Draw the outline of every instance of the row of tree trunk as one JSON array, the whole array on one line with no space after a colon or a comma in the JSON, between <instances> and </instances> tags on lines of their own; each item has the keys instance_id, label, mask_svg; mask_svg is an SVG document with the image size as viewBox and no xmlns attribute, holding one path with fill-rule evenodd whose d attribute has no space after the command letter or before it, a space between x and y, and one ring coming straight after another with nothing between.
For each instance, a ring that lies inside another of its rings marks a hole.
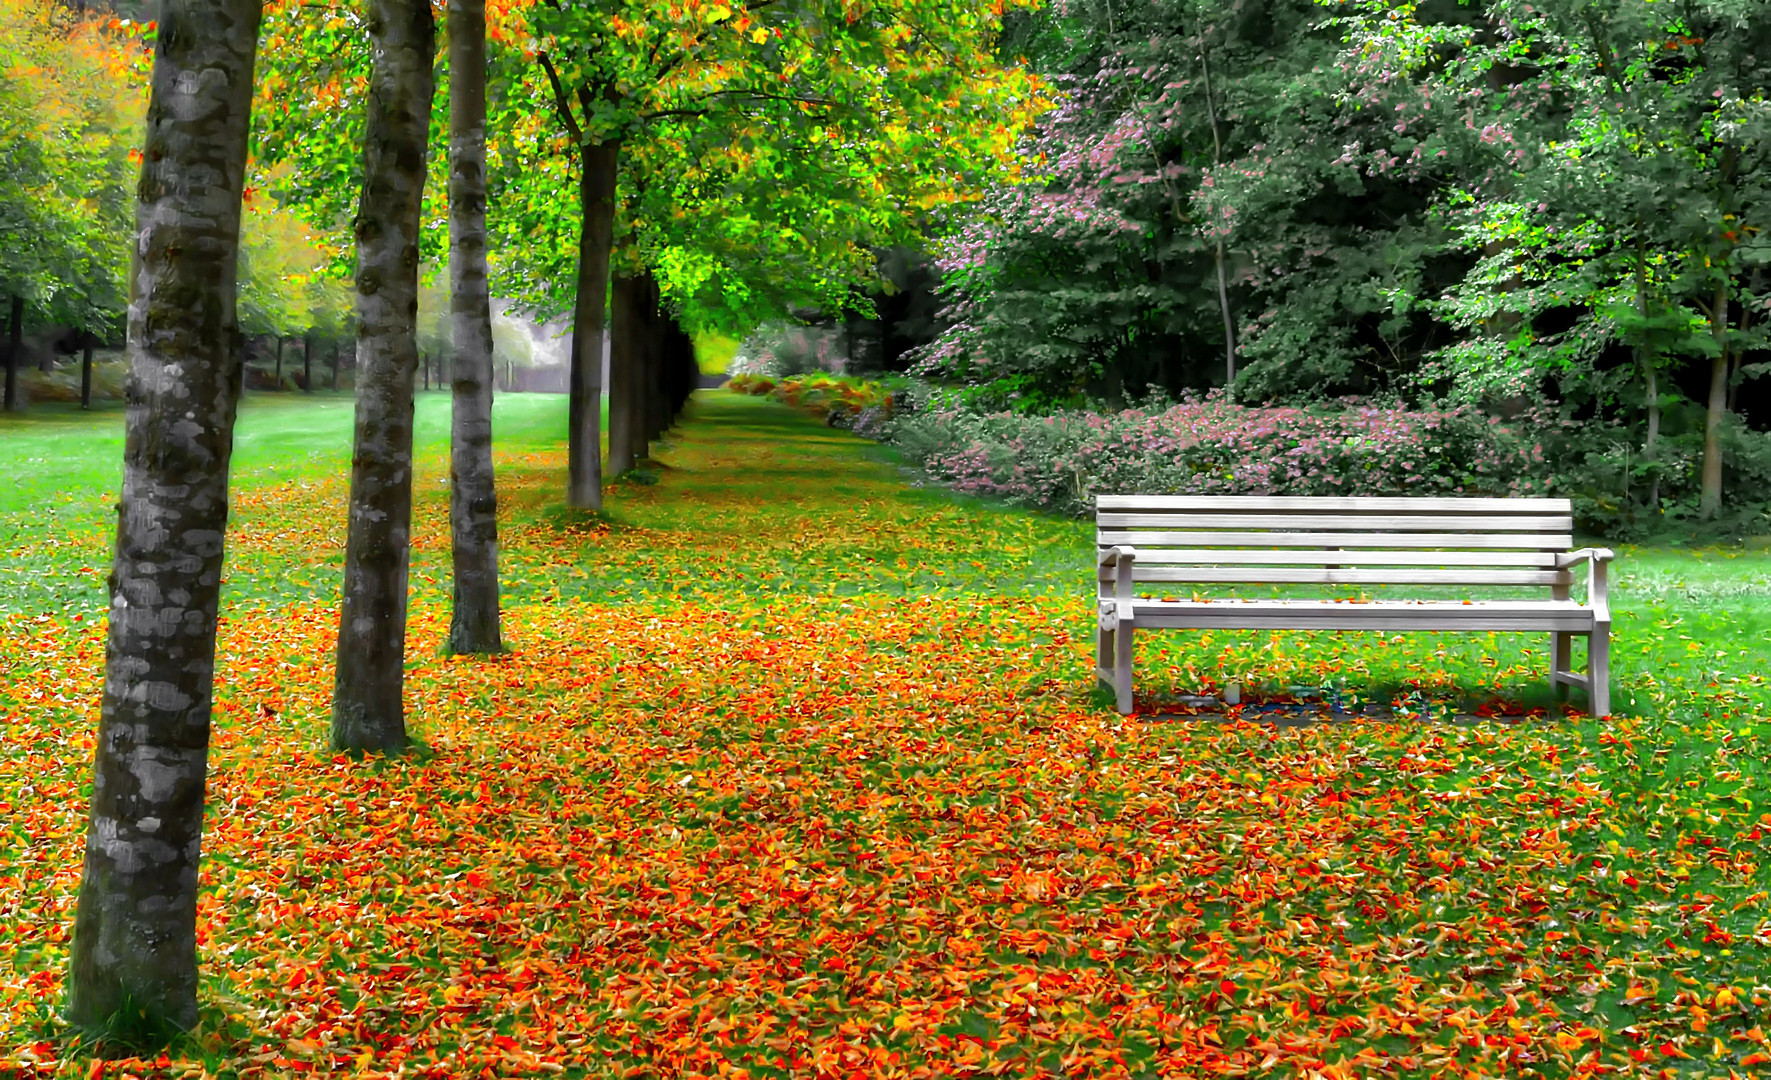
<instances>
[{"instance_id":1,"label":"row of tree trunk","mask_svg":"<svg viewBox=\"0 0 1771 1080\"><path fill-rule=\"evenodd\" d=\"M312 374L313 362L313 338L309 335L304 335L297 339L302 343L302 390L310 392L315 388ZM284 347L288 339L279 335L273 338L275 344L273 382L279 389L282 385ZM339 373L342 360L340 347L334 343L330 363L330 388L336 390L339 386Z\"/></svg>"},{"instance_id":2,"label":"row of tree trunk","mask_svg":"<svg viewBox=\"0 0 1771 1080\"><path fill-rule=\"evenodd\" d=\"M611 340L608 395L609 419L607 471L616 477L632 469L648 456L650 445L676 422L700 378L691 338L664 307L657 282L649 272L615 274L611 284Z\"/></svg>"},{"instance_id":3,"label":"row of tree trunk","mask_svg":"<svg viewBox=\"0 0 1771 1080\"><path fill-rule=\"evenodd\" d=\"M100 1035L122 1023L137 1035L157 1027L168 1037L197 1021L196 902L230 458L245 361L236 307L237 260L255 54L263 0L165 0L157 36L136 215L138 266L127 328L131 386L95 775L68 983L67 1018ZM403 684L411 519L421 205L434 91L435 24L430 0L367 0L368 25L374 44L364 141L364 185L356 219L356 405L344 581L331 730L335 750L398 753L406 747ZM449 0L452 379L451 534L455 589L449 649L474 655L501 652L495 489L491 449L492 337L485 234L485 0ZM698 381L691 340L662 307L656 281L642 272L617 280L611 404L616 472L630 468L680 413ZM600 507L600 362L618 144L581 142L585 212L573 353L569 502ZM19 337L19 304L14 301L11 337Z\"/></svg>"},{"instance_id":4,"label":"row of tree trunk","mask_svg":"<svg viewBox=\"0 0 1771 1080\"><path fill-rule=\"evenodd\" d=\"M128 331L131 382L101 717L66 1009L70 1023L100 1035L119 1026L169 1036L197 1022L196 904L230 455L245 365L236 304L237 258L255 56L263 0L168 0L162 5L145 133L135 243L139 261ZM375 47L366 118L364 186L356 220L357 389L345 574L331 734L337 750L398 752L407 746L402 699L411 513L420 215L433 96L434 19L429 0L368 0L368 25ZM452 310L454 325L451 516L456 585L450 648L471 654L500 651L495 497L491 453L491 319L485 267L485 0L450 0Z\"/></svg>"}]
</instances>

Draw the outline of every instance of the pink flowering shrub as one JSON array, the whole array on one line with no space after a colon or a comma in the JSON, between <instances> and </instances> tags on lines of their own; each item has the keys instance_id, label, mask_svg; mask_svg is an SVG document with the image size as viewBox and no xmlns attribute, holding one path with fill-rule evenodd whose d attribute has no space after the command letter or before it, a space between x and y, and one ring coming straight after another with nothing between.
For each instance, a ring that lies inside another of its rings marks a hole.
<instances>
[{"instance_id":1,"label":"pink flowering shrub","mask_svg":"<svg viewBox=\"0 0 1771 1080\"><path fill-rule=\"evenodd\" d=\"M937 400L915 414L895 419L888 439L931 477L961 492L1004 498L1023 505L1079 515L1091 513L1094 493L1302 495L1550 495L1550 474L1538 436L1544 432L1545 418L1529 417L1506 425L1471 408L1424 410L1366 407L1353 403L1332 410L1233 405L1215 394L1205 399L1114 413L1068 411L1046 416L974 412Z\"/></svg>"}]
</instances>

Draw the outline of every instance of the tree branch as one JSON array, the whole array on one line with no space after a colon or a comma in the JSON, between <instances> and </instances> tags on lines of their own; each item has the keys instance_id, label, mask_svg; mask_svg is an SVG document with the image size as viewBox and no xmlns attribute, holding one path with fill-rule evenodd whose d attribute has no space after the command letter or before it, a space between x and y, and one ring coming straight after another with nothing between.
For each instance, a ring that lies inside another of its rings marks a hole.
<instances>
[{"instance_id":1,"label":"tree branch","mask_svg":"<svg viewBox=\"0 0 1771 1080\"><path fill-rule=\"evenodd\" d=\"M544 51L538 53L538 60L543 67L553 91L556 107L562 122L576 144L583 146L583 130L572 113L569 101L557 72L548 54Z\"/></svg>"}]
</instances>

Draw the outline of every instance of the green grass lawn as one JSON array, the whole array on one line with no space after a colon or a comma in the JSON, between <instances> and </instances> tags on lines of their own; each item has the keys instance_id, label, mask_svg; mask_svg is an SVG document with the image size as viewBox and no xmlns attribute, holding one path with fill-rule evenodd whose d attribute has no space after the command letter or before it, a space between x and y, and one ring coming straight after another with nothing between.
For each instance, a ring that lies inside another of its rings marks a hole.
<instances>
[{"instance_id":1,"label":"green grass lawn","mask_svg":"<svg viewBox=\"0 0 1771 1080\"><path fill-rule=\"evenodd\" d=\"M445 394L421 399L407 709L431 757L360 765L324 752L351 410L343 398L258 395L241 414L203 883L205 1025L159 1075L283 1076L316 1070L375 1076L749 1075L1398 1076L1749 1075L1771 1061L1771 844L1771 559L1763 552L1622 549L1614 576L1614 719L1549 708L1542 640L1518 635L1140 634L1138 717L1120 718L1090 682L1091 527L916 486L888 452L767 400L705 392L649 470L611 485L602 515L564 510L563 399L501 395L495 416L509 657L484 662L440 655L447 601ZM118 414L0 417L8 484L0 484L0 662L13 674L0 696L0 1065L52 1060L102 659L100 616L120 455ZM1286 726L1254 722L1307 689L1385 706L1384 715ZM1242 710L1193 716L1182 698L1236 676L1254 688Z\"/></svg>"},{"instance_id":2,"label":"green grass lawn","mask_svg":"<svg viewBox=\"0 0 1771 1080\"><path fill-rule=\"evenodd\" d=\"M560 506L565 402L559 395L500 394L495 407L506 594L511 604L551 598L635 603L682 597L900 595L1084 596L1093 538L1089 522L1054 519L910 484L888 452L762 400L705 392L696 410L720 432L717 444L695 439L660 453L661 467L612 489L606 515L583 519ZM230 558L228 603L331 602L340 584L343 536L342 491L348 464L352 411L348 397L258 394L242 410L234 457L235 527L252 556ZM1771 652L1771 551L1651 549L1623 546L1612 574L1620 710L1659 701L1658 682L1763 693ZM12 555L0 572L0 611L101 610L121 458L121 414L61 410L0 419L9 450L0 491L0 544ZM1543 642L1521 635L1416 635L1362 657L1355 667L1381 695L1418 677L1423 665L1455 669L1472 694L1507 693L1539 703ZM1170 669L1162 660L1172 634L1145 637L1140 686L1206 681L1264 664L1275 687L1338 640L1332 635L1216 635L1227 646L1218 664ZM448 394L432 393L418 399L417 516L435 526L447 515ZM414 586L440 603L448 588L447 546L421 540L414 556Z\"/></svg>"}]
</instances>

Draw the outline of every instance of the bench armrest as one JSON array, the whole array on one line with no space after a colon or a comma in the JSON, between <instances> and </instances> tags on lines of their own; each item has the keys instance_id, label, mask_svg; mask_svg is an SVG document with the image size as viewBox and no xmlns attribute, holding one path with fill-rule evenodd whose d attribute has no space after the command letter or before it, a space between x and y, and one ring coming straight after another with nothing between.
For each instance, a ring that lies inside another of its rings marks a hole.
<instances>
[{"instance_id":1,"label":"bench armrest","mask_svg":"<svg viewBox=\"0 0 1771 1080\"><path fill-rule=\"evenodd\" d=\"M1120 625L1129 626L1133 621L1134 612L1133 567L1136 556L1136 548L1128 545L1118 545L1099 552L1098 557L1098 566L1104 568L1110 564L1114 565L1114 601L1115 619Z\"/></svg>"},{"instance_id":2,"label":"bench armrest","mask_svg":"<svg viewBox=\"0 0 1771 1080\"><path fill-rule=\"evenodd\" d=\"M1588 568L1588 605L1593 608L1596 621L1609 624L1607 563L1616 559L1615 553L1609 548L1582 548L1556 556L1557 569L1564 569L1585 561Z\"/></svg>"},{"instance_id":3,"label":"bench armrest","mask_svg":"<svg viewBox=\"0 0 1771 1080\"><path fill-rule=\"evenodd\" d=\"M1581 562L1601 563L1615 560L1616 556L1612 550L1607 548L1590 548L1583 548L1556 555L1556 567L1560 569L1567 568Z\"/></svg>"},{"instance_id":4,"label":"bench armrest","mask_svg":"<svg viewBox=\"0 0 1771 1080\"><path fill-rule=\"evenodd\" d=\"M1104 566L1110 563L1128 564L1137 557L1135 547L1128 545L1117 545L1101 551L1098 555L1098 566Z\"/></svg>"}]
</instances>

